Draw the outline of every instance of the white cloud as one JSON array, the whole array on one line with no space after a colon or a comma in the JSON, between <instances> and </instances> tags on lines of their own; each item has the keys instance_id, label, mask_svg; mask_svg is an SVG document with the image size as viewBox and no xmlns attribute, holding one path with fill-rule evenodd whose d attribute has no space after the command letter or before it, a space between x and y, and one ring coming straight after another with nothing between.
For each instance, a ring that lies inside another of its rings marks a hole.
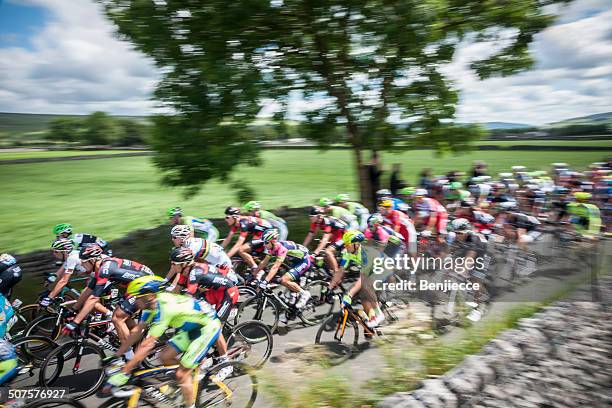
<instances>
[{"instance_id":1,"label":"white cloud","mask_svg":"<svg viewBox=\"0 0 612 408\"><path fill-rule=\"evenodd\" d=\"M50 21L31 39L32 49L12 47L0 48L0 111L47 113L88 113L95 110L102 110L119 114L149 114L156 104L149 99L158 75L151 61L138 52L131 49L128 43L120 41L113 36L113 27L102 15L99 5L91 1L55 0L27 0L28 4L43 7L50 12Z\"/></svg>"}]
</instances>

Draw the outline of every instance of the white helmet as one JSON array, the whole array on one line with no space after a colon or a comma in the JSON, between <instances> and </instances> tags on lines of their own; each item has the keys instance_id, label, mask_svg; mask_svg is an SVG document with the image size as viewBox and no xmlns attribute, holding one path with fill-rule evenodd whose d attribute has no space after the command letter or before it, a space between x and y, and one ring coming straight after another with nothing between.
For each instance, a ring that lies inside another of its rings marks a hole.
<instances>
[{"instance_id":1,"label":"white helmet","mask_svg":"<svg viewBox=\"0 0 612 408\"><path fill-rule=\"evenodd\" d=\"M463 218L459 218L452 221L451 221L449 230L454 231L466 231L471 230L471 226L472 227L470 223L467 219Z\"/></svg>"},{"instance_id":2,"label":"white helmet","mask_svg":"<svg viewBox=\"0 0 612 408\"><path fill-rule=\"evenodd\" d=\"M192 233L191 227L188 225L177 225L172 228L171 233L171 237L174 238L187 238L191 236L191 231Z\"/></svg>"}]
</instances>

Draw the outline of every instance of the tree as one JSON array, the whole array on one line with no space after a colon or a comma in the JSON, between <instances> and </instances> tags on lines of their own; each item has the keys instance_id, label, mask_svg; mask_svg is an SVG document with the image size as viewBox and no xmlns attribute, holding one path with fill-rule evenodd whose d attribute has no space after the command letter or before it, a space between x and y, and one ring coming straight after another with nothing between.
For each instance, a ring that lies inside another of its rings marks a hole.
<instances>
[{"instance_id":1,"label":"tree","mask_svg":"<svg viewBox=\"0 0 612 408\"><path fill-rule=\"evenodd\" d=\"M84 128L83 137L83 143L91 145L106 145L112 143L117 134L117 130L115 122L109 115L104 112L98 111L92 113L86 117L83 123Z\"/></svg>"},{"instance_id":2,"label":"tree","mask_svg":"<svg viewBox=\"0 0 612 408\"><path fill-rule=\"evenodd\" d=\"M66 142L71 142L78 141L83 128L83 124L81 120L68 118L58 118L50 122L47 137L50 140Z\"/></svg>"},{"instance_id":3,"label":"tree","mask_svg":"<svg viewBox=\"0 0 612 408\"><path fill-rule=\"evenodd\" d=\"M106 14L117 26L119 34L153 59L164 73L155 93L157 98L177 112L177 116L157 118L157 163L166 173L165 181L170 184L196 186L214 177L226 179L236 164L257 164L256 148L247 132L239 132L255 119L262 101L273 100L280 106L276 120L285 118L291 96L299 92L304 100L313 102L306 115L305 135L323 146L340 142L349 143L353 148L356 168L359 172L362 197L366 189L362 152L366 149L379 150L418 144L445 149L457 149L479 133L478 128L453 125L458 92L443 73L443 67L451 61L458 46L464 42L490 42L497 50L470 65L482 79L497 75L510 75L528 69L533 63L528 47L534 36L554 21L547 6L564 0L507 0L503 2L475 0L331 0L154 1L104 0ZM338 141L336 130L340 124L343 128L342 138Z\"/></svg>"},{"instance_id":4,"label":"tree","mask_svg":"<svg viewBox=\"0 0 612 408\"><path fill-rule=\"evenodd\" d=\"M116 123L119 129L115 143L117 146L126 146L143 145L147 143L150 131L148 126L142 123L140 123L134 120L126 119L118 119Z\"/></svg>"}]
</instances>

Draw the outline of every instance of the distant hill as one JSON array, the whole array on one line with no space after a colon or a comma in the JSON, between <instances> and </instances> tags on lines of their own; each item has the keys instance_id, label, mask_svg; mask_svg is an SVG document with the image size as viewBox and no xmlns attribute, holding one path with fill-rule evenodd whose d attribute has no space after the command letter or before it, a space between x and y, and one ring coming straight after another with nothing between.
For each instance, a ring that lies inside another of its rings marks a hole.
<instances>
[{"instance_id":1,"label":"distant hill","mask_svg":"<svg viewBox=\"0 0 612 408\"><path fill-rule=\"evenodd\" d=\"M63 118L81 118L87 115L70 115L48 114L7 113L0 112L0 135L7 135L9 134L16 135L35 134L46 130L50 122L56 119ZM125 118L140 121L147 121L147 117L143 116L113 116L119 118Z\"/></svg>"},{"instance_id":2,"label":"distant hill","mask_svg":"<svg viewBox=\"0 0 612 408\"><path fill-rule=\"evenodd\" d=\"M485 122L481 124L481 125L490 130L499 129L512 129L529 128L534 127L531 125L518 123L500 122Z\"/></svg>"},{"instance_id":3,"label":"distant hill","mask_svg":"<svg viewBox=\"0 0 612 408\"><path fill-rule=\"evenodd\" d=\"M548 124L549 127L553 127L573 125L599 124L606 123L612 123L612 112L606 112L580 117L572 118L561 121Z\"/></svg>"}]
</instances>

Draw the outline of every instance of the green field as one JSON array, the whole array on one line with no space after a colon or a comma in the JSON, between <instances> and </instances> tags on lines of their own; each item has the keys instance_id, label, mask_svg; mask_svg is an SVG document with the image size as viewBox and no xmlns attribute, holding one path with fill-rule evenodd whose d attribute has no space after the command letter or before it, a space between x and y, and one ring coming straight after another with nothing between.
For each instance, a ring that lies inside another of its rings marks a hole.
<instances>
[{"instance_id":1,"label":"green field","mask_svg":"<svg viewBox=\"0 0 612 408\"><path fill-rule=\"evenodd\" d=\"M39 158L46 158L67 157L97 155L110 155L122 153L133 153L138 152L133 150L59 150L49 151L41 150L39 151L14 151L4 152L0 151L0 161L5 160Z\"/></svg>"},{"instance_id":2,"label":"green field","mask_svg":"<svg viewBox=\"0 0 612 408\"><path fill-rule=\"evenodd\" d=\"M236 204L233 192L221 183L211 183L192 199L184 200L179 191L161 187L158 182L159 175L148 157L131 157L94 160L0 165L0 182L6 193L0 204L0 251L24 252L47 247L53 237L50 231L53 225L60 222L71 222L78 231L89 232L111 240L122 236L134 229L151 227L163 223L166 207L181 205L189 215L219 217L227 205ZM257 190L257 197L267 208L308 205L321 196L344 192L355 194L356 184L350 151L336 150L323 153L313 150L272 150L263 153L264 165L258 168L246 168L241 173ZM550 162L565 162L580 168L603 158L600 152L539 152L477 151L465 155L436 158L431 151L422 150L395 154L385 154L382 159L387 168L394 162L402 162L405 179L414 182L421 168L429 167L438 172L453 170L467 170L475 159L488 161L492 173L508 170L511 166L521 164L533 169L546 169Z\"/></svg>"},{"instance_id":3,"label":"green field","mask_svg":"<svg viewBox=\"0 0 612 408\"><path fill-rule=\"evenodd\" d=\"M605 139L603 140L482 140L475 143L477 145L490 145L504 147L519 145L530 146L587 146L592 147L592 146L612 149L612 139Z\"/></svg>"}]
</instances>

